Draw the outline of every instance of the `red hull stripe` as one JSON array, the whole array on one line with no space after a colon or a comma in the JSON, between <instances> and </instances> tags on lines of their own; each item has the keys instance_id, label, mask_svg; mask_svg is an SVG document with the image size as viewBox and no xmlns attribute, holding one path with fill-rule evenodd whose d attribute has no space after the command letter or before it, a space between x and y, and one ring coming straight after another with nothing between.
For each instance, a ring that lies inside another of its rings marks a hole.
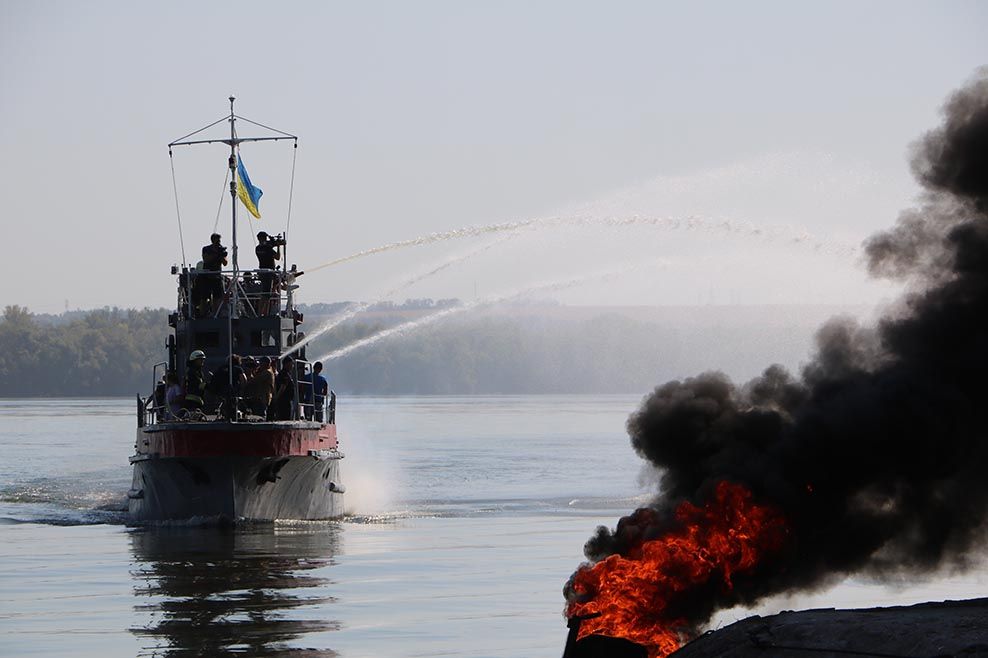
<instances>
[{"instance_id":1,"label":"red hull stripe","mask_svg":"<svg viewBox=\"0 0 988 658\"><path fill-rule=\"evenodd\" d=\"M137 450L138 454L155 454L161 457L195 457L250 456L264 457L279 456L308 456L312 450L335 450L338 445L335 425L327 425L321 428L292 428L280 427L242 431L230 426L213 431L200 429L167 429L142 433Z\"/></svg>"}]
</instances>

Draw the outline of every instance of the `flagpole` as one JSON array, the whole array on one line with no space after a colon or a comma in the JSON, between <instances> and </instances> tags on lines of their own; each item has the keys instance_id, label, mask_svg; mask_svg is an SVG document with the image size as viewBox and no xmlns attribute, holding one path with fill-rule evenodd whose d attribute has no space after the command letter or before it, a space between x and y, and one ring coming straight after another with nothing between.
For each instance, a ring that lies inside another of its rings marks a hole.
<instances>
[{"instance_id":1,"label":"flagpole","mask_svg":"<svg viewBox=\"0 0 988 658\"><path fill-rule=\"evenodd\" d=\"M236 228L237 210L237 203L236 148L237 142L235 128L235 116L233 107L234 105L235 97L229 97L230 105L230 116L231 138L230 142L231 152L229 163L231 174L231 180L230 187L232 199L232 225L233 255L232 260L235 278L238 274L238 252Z\"/></svg>"},{"instance_id":2,"label":"flagpole","mask_svg":"<svg viewBox=\"0 0 988 658\"><path fill-rule=\"evenodd\" d=\"M232 261L233 269L232 292L228 314L228 352L227 365L229 378L228 383L228 389L230 398L228 412L231 420L236 420L236 404L234 400L234 377L232 356L234 351L233 320L238 311L239 269L238 265L237 224L237 212L236 139L234 105L235 97L229 97L230 105L230 123L231 137L230 142L231 154L228 162L231 173L230 187L231 195L232 223Z\"/></svg>"},{"instance_id":3,"label":"flagpole","mask_svg":"<svg viewBox=\"0 0 988 658\"><path fill-rule=\"evenodd\" d=\"M298 137L289 133L235 115L234 108L235 97L230 96L230 114L220 118L206 126L168 144L170 153L173 146L189 146L202 144L223 143L230 145L230 154L229 159L232 226L232 287L228 303L228 357L232 360L234 349L233 320L239 318L239 298L240 288L239 249L237 241L238 162L237 150L240 143L247 142L276 141L290 139L295 141L296 149ZM235 124L238 118L251 124L278 134L278 135L241 138L237 136ZM189 139L219 124L226 119L230 124L230 139L213 138ZM232 391L233 381L232 363L228 361L230 372L229 384ZM294 182L294 159L292 178Z\"/></svg>"}]
</instances>

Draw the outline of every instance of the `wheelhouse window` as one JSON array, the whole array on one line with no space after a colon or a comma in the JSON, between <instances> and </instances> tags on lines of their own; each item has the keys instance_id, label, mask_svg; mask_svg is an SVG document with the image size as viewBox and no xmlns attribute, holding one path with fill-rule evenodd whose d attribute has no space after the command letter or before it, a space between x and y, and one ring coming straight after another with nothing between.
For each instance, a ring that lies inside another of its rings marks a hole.
<instances>
[{"instance_id":1,"label":"wheelhouse window","mask_svg":"<svg viewBox=\"0 0 988 658\"><path fill-rule=\"evenodd\" d=\"M251 333L251 343L253 347L278 347L277 331L263 330Z\"/></svg>"},{"instance_id":2,"label":"wheelhouse window","mask_svg":"<svg viewBox=\"0 0 988 658\"><path fill-rule=\"evenodd\" d=\"M220 343L220 339L219 332L214 331L210 332L197 332L195 335L195 346L197 349L212 348L219 347Z\"/></svg>"}]
</instances>

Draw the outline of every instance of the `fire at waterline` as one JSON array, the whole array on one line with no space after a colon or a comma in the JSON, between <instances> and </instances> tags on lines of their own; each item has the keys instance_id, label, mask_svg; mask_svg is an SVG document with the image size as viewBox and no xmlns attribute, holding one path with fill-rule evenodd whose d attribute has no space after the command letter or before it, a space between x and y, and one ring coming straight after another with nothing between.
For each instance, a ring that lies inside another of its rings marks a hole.
<instances>
[{"instance_id":1,"label":"fire at waterline","mask_svg":"<svg viewBox=\"0 0 988 658\"><path fill-rule=\"evenodd\" d=\"M823 587L858 572L880 579L966 566L985 537L988 515L988 395L986 321L988 314L988 68L946 100L943 123L912 146L912 170L924 190L920 207L902 213L895 226L866 240L865 253L870 274L905 281L908 293L873 329L836 318L819 330L815 358L795 377L777 365L740 387L715 371L658 386L627 423L633 448L659 472L661 494L652 505L619 520L614 530L600 527L584 548L589 562L579 567L564 587L567 617L581 621L570 640L599 635L628 640L644 647L650 657L666 656L699 633L717 610L752 605L770 595Z\"/></svg>"}]
</instances>

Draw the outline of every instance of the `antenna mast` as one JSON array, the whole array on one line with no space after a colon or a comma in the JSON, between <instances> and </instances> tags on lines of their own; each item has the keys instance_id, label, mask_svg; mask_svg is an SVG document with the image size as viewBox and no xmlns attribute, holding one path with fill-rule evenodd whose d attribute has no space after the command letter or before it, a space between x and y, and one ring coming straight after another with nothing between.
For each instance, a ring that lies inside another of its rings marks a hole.
<instances>
[{"instance_id":1,"label":"antenna mast","mask_svg":"<svg viewBox=\"0 0 988 658\"><path fill-rule=\"evenodd\" d=\"M234 105L235 97L230 96L230 115L229 119L231 132L230 143L231 154L229 159L232 220L232 244L233 284L232 306L228 314L232 319L238 312L238 286L239 275L237 233L237 156L236 151L238 143L235 126L236 118L234 111Z\"/></svg>"},{"instance_id":2,"label":"antenna mast","mask_svg":"<svg viewBox=\"0 0 988 658\"><path fill-rule=\"evenodd\" d=\"M294 141L297 149L297 136L270 127L236 115L234 109L235 96L229 96L230 110L229 114L204 127L168 144L170 154L172 147L180 145L190 146L200 144L224 143L230 146L230 153L228 164L230 171L230 184L232 220L232 274L230 296L227 315L229 340L228 347L230 359L234 353L233 320L239 317L240 274L238 256L237 231L237 207L238 185L237 179L238 159L237 151L240 143L247 142L276 141L290 139ZM242 138L237 136L236 122L238 118L260 128L276 133L276 136L251 137ZM230 125L230 139L209 138L203 139L188 139L219 124L226 119ZM230 373L230 386L232 391L232 379L233 375L232 362L228 361Z\"/></svg>"},{"instance_id":3,"label":"antenna mast","mask_svg":"<svg viewBox=\"0 0 988 658\"><path fill-rule=\"evenodd\" d=\"M239 317L239 301L238 297L239 289L238 249L237 240L237 199L236 156L237 142L235 126L236 118L234 111L234 105L235 97L230 96L230 128L231 134L230 143L231 153L229 159L232 220L232 254L233 276L230 283L232 290L227 314L228 320L228 353L227 362L229 394L233 396L234 386L234 369L233 365L234 343L234 333L233 329L234 319ZM237 414L236 409L230 409L231 419L235 418Z\"/></svg>"}]
</instances>

